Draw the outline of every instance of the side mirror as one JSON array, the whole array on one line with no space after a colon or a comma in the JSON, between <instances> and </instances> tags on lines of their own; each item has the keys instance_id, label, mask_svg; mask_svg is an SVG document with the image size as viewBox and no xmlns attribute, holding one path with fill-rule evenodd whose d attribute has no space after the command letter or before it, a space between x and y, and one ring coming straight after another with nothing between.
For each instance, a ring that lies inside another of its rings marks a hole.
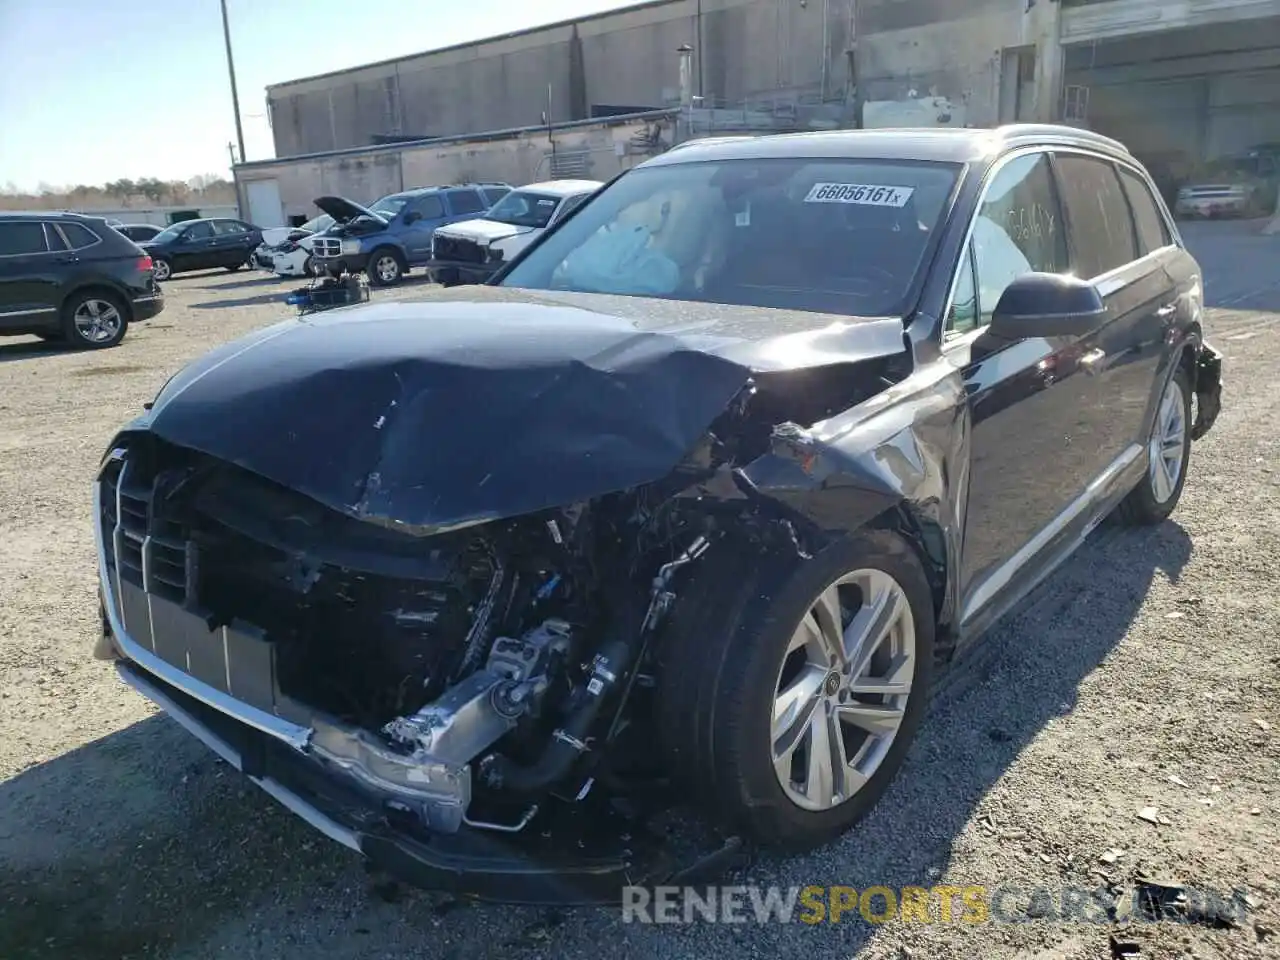
<instances>
[{"instance_id":1,"label":"side mirror","mask_svg":"<svg viewBox=\"0 0 1280 960\"><path fill-rule=\"evenodd\" d=\"M1084 335L1098 328L1106 314L1105 303L1093 284L1070 275L1030 273L1017 278L1005 289L994 310L989 330L990 335L1009 340L1018 340L1027 338Z\"/></svg>"},{"instance_id":2,"label":"side mirror","mask_svg":"<svg viewBox=\"0 0 1280 960\"><path fill-rule=\"evenodd\" d=\"M410 225L422 219L421 213L417 211L411 211L405 214L404 221L405 225Z\"/></svg>"}]
</instances>

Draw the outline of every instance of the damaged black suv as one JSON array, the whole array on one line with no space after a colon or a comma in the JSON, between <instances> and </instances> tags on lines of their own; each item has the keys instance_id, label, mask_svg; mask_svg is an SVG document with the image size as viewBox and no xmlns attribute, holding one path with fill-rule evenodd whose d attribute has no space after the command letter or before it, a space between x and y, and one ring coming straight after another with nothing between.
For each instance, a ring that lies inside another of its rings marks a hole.
<instances>
[{"instance_id":1,"label":"damaged black suv","mask_svg":"<svg viewBox=\"0 0 1280 960\"><path fill-rule=\"evenodd\" d=\"M587 901L616 895L621 884L669 880L707 849L818 846L851 827L886 789L923 717L931 684L1110 513L1141 525L1161 522L1180 500L1192 441L1211 427L1220 406L1220 356L1203 341L1201 274L1145 171L1119 143L1071 128L1018 126L994 130L846 132L691 142L620 176L483 286L438 292L422 302L363 304L280 324L219 348L178 373L108 447L94 491L105 633L96 653L191 732L320 831L415 881L509 901Z\"/></svg>"}]
</instances>

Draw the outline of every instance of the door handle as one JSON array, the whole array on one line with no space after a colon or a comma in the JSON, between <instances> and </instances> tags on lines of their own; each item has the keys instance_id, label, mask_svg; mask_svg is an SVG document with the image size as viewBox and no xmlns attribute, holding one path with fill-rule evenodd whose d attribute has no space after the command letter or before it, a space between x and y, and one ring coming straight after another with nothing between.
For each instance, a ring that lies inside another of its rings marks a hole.
<instances>
[{"instance_id":1,"label":"door handle","mask_svg":"<svg viewBox=\"0 0 1280 960\"><path fill-rule=\"evenodd\" d=\"M1081 367L1088 373L1092 375L1097 375L1101 371L1102 363L1106 356L1105 351L1095 348L1082 356L1079 362Z\"/></svg>"}]
</instances>

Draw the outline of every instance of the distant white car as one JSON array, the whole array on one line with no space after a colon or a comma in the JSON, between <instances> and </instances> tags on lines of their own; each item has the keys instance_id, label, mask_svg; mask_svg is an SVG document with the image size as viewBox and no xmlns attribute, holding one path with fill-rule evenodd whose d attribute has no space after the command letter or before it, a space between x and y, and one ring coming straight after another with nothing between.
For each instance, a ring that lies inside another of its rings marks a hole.
<instances>
[{"instance_id":1,"label":"distant white car","mask_svg":"<svg viewBox=\"0 0 1280 960\"><path fill-rule=\"evenodd\" d=\"M602 182L590 180L556 180L522 186L508 193L481 218L459 222L438 227L433 234L431 259L426 266L434 281L447 285L483 282L508 261L603 186Z\"/></svg>"},{"instance_id":2,"label":"distant white car","mask_svg":"<svg viewBox=\"0 0 1280 960\"><path fill-rule=\"evenodd\" d=\"M270 271L280 276L312 276L311 255L314 242L312 238L326 230L335 223L333 218L326 214L317 217L297 227L287 228L269 228L263 230L263 243L254 251L253 261L259 268Z\"/></svg>"}]
</instances>

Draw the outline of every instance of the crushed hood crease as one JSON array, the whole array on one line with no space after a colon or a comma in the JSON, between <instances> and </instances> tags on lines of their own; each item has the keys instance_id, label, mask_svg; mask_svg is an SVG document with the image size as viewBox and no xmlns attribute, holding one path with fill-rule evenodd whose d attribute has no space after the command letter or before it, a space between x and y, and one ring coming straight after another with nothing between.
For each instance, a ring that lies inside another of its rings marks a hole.
<instances>
[{"instance_id":1,"label":"crushed hood crease","mask_svg":"<svg viewBox=\"0 0 1280 960\"><path fill-rule=\"evenodd\" d=\"M147 428L163 439L242 466L351 516L426 531L564 505L660 479L674 468L756 373L854 362L899 353L904 349L901 320L873 320L678 301L630 301L626 298L480 287L413 302L352 307L275 325L223 346L183 369L161 390L146 419Z\"/></svg>"}]
</instances>

